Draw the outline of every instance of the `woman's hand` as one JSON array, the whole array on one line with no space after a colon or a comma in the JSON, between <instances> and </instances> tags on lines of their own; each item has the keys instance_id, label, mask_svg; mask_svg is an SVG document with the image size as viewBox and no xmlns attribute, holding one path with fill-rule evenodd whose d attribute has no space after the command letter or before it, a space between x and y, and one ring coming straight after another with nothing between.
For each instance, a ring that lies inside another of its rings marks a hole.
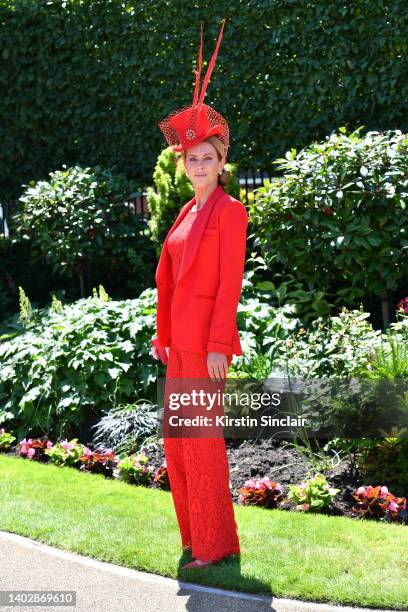
<instances>
[{"instance_id":1,"label":"woman's hand","mask_svg":"<svg viewBox=\"0 0 408 612\"><path fill-rule=\"evenodd\" d=\"M226 378L228 373L228 366L227 357L225 354L216 352L208 352L207 364L208 370L211 380L222 380Z\"/></svg>"},{"instance_id":2,"label":"woman's hand","mask_svg":"<svg viewBox=\"0 0 408 612\"><path fill-rule=\"evenodd\" d=\"M160 355L158 350L157 350L156 346L152 345L151 352L152 356L157 360L161 360L164 364L164 362ZM165 347L165 350L167 355L167 359L169 358L170 348L171 347Z\"/></svg>"}]
</instances>

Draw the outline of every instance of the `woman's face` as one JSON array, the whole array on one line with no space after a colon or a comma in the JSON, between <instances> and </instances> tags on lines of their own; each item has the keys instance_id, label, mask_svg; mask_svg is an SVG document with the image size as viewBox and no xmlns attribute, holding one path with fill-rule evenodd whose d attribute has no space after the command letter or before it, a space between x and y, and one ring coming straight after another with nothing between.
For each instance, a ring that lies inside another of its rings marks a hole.
<instances>
[{"instance_id":1,"label":"woman's face","mask_svg":"<svg viewBox=\"0 0 408 612\"><path fill-rule=\"evenodd\" d=\"M218 173L223 169L225 162L225 158L219 160L217 152L214 146L208 142L202 142L195 146L190 148L186 152L185 163L184 163L186 172L195 189L197 188L201 189L218 183Z\"/></svg>"}]
</instances>

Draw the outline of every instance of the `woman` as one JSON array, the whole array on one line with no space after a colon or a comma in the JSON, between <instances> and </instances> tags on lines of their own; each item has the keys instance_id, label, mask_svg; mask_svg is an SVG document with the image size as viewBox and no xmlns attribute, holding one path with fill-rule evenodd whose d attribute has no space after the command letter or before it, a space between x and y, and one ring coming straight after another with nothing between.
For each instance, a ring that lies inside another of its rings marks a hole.
<instances>
[{"instance_id":1,"label":"woman","mask_svg":"<svg viewBox=\"0 0 408 612\"><path fill-rule=\"evenodd\" d=\"M169 408L168 401L171 390L185 391L188 380L201 379L204 387L209 380L218 381L222 390L233 354L242 355L236 321L236 314L242 286L245 257L248 216L242 203L227 194L223 188L228 180L228 174L224 169L229 143L229 130L226 120L212 108L203 103L204 94L214 65L224 26L224 20L199 100L198 93L202 59L202 28L196 84L192 106L173 112L159 124L169 144L181 154L187 175L193 184L195 197L183 206L164 243L156 273L158 294L157 317L157 336L153 340L152 355L166 364L165 415L164 447L172 494L180 530L183 549L191 551L195 560L185 565L181 569L210 566L231 554L240 554L240 549L229 484L229 469L224 437L219 427L211 427L193 437L179 437L184 431L170 435L168 425ZM198 413L204 414L209 407L201 404ZM191 414L189 405L181 414Z\"/></svg>"}]
</instances>

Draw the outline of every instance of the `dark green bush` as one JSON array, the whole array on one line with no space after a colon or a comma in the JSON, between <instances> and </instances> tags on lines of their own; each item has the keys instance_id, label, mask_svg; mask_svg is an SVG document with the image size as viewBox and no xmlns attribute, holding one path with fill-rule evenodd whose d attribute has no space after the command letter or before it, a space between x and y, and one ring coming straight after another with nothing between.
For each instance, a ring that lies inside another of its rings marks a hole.
<instances>
[{"instance_id":1,"label":"dark green bush","mask_svg":"<svg viewBox=\"0 0 408 612\"><path fill-rule=\"evenodd\" d=\"M148 289L135 300L112 301L101 288L100 294L69 305L63 305L56 299L48 310L32 310L27 300L22 300L20 328L10 327L10 333L0 338L0 361L2 375L0 381L0 423L11 421L13 429L20 437L44 435L61 438L78 436L101 418L102 412L119 403L127 403L142 399L151 402L156 398L156 381L159 367L150 354L151 344L155 324L156 290Z\"/></svg>"},{"instance_id":2,"label":"dark green bush","mask_svg":"<svg viewBox=\"0 0 408 612\"><path fill-rule=\"evenodd\" d=\"M115 175L110 171L98 166L94 168L76 166L51 173L48 181L31 182L20 197L23 207L14 217L16 236L12 241L21 243L27 240L31 242L33 255L37 261L43 261L51 267L54 274L63 275L70 279L75 275L79 280L81 298L89 294L92 286L106 280L109 291L112 287L122 295L134 295L140 293L153 276L154 253L144 221L129 209L128 197L134 188L124 175Z\"/></svg>"},{"instance_id":3,"label":"dark green bush","mask_svg":"<svg viewBox=\"0 0 408 612\"><path fill-rule=\"evenodd\" d=\"M158 424L158 419L157 406L142 402L138 402L134 404L119 405L108 410L100 420L93 428L94 431L93 442L96 446L106 448L112 448L115 453L131 453L136 452L142 442L156 436Z\"/></svg>"},{"instance_id":4,"label":"dark green bush","mask_svg":"<svg viewBox=\"0 0 408 612\"><path fill-rule=\"evenodd\" d=\"M369 440L367 444L362 444L360 449L359 466L362 477L366 483L375 486L379 484L386 485L396 496L408 496L408 439L405 437L390 437Z\"/></svg>"},{"instance_id":5,"label":"dark green bush","mask_svg":"<svg viewBox=\"0 0 408 612\"><path fill-rule=\"evenodd\" d=\"M407 217L408 191L408 137L397 130L384 133L372 132L361 138L356 131L347 136L341 127L338 133L297 153L293 148L285 158L276 160L285 175L270 182L257 191L252 212L252 220L256 246L264 263L263 280L271 281L282 302L297 303L302 320L309 321L346 305L356 305L367 296L374 296L383 301L384 324L389 323L388 300L389 292L397 288L401 280L408 277L408 230Z\"/></svg>"},{"instance_id":6,"label":"dark green bush","mask_svg":"<svg viewBox=\"0 0 408 612\"><path fill-rule=\"evenodd\" d=\"M186 9L186 0L104 0L40 2L36 0L3 0L0 4L2 52L0 70L3 87L0 110L2 133L2 154L0 164L0 194L7 199L19 195L21 183L40 178L62 165L100 163L147 184L164 139L156 124L171 111L192 101L201 20L205 22L203 68L208 65L223 16L228 18L206 101L228 119L231 130L231 160L240 166L272 170L272 161L291 147L301 148L314 139L322 139L336 124L354 128L364 122L368 129L408 128L406 63L407 43L406 0L361 0L357 3L315 2L240 2L199 0Z\"/></svg>"},{"instance_id":7,"label":"dark green bush","mask_svg":"<svg viewBox=\"0 0 408 612\"><path fill-rule=\"evenodd\" d=\"M30 297L33 305L37 307L43 307L50 302L50 295L54 293L59 295L68 301L79 298L79 287L75 278L70 279L52 271L52 266L37 257L33 251L32 240L18 241L2 237L0 241L0 294L4 296L0 301L0 321L18 311L18 287L21 286Z\"/></svg>"}]
</instances>

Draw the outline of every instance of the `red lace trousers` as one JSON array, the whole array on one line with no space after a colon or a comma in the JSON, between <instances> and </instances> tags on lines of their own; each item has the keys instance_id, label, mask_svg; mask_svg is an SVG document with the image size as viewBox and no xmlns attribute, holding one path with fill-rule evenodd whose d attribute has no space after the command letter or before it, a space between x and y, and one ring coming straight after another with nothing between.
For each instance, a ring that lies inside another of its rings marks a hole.
<instances>
[{"instance_id":1,"label":"red lace trousers","mask_svg":"<svg viewBox=\"0 0 408 612\"><path fill-rule=\"evenodd\" d=\"M182 548L192 547L192 556L201 560L219 560L228 555L241 553L229 484L229 467L225 442L221 429L220 437L203 437L206 433L200 432L200 437L169 437L164 433L164 447L171 490L181 536ZM164 419L169 413L166 399L170 386L172 393L179 383L179 390L185 390L182 379L194 378L209 379L207 363L207 354L188 352L171 347L167 366L164 403ZM228 356L228 364L233 360Z\"/></svg>"}]
</instances>

